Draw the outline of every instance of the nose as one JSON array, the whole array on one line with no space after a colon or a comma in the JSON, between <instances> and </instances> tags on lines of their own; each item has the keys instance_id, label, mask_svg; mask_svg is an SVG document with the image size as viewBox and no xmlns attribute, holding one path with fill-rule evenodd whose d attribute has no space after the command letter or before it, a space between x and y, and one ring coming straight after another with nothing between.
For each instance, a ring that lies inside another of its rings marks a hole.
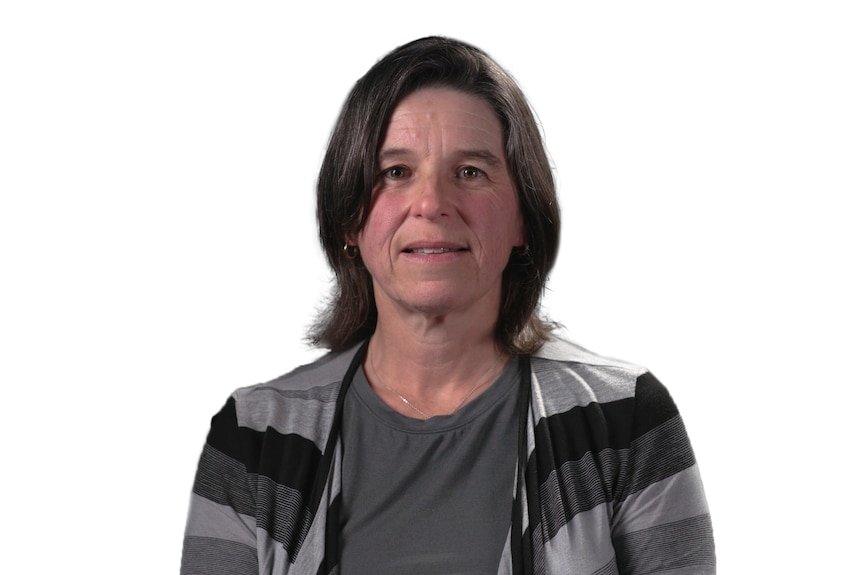
<instances>
[{"instance_id":1,"label":"nose","mask_svg":"<svg viewBox=\"0 0 862 575\"><path fill-rule=\"evenodd\" d=\"M450 193L445 178L436 173L429 173L417 181L412 209L413 215L431 220L451 215Z\"/></svg>"}]
</instances>

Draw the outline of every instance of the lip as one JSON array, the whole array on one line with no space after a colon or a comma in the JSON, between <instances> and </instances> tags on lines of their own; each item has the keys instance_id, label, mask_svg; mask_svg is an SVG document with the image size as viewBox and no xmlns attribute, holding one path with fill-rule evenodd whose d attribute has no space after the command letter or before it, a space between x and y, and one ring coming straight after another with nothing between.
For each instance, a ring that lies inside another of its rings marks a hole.
<instances>
[{"instance_id":1,"label":"lip","mask_svg":"<svg viewBox=\"0 0 862 575\"><path fill-rule=\"evenodd\" d=\"M409 243L402 248L401 253L407 255L426 256L455 254L469 251L467 247L461 244L451 242L439 241L417 241ZM422 250L428 250L423 252Z\"/></svg>"},{"instance_id":2,"label":"lip","mask_svg":"<svg viewBox=\"0 0 862 575\"><path fill-rule=\"evenodd\" d=\"M400 255L408 261L412 261L418 263L443 263L456 261L469 252L469 248L462 244L452 242L438 241L417 241L406 244L402 249Z\"/></svg>"}]
</instances>

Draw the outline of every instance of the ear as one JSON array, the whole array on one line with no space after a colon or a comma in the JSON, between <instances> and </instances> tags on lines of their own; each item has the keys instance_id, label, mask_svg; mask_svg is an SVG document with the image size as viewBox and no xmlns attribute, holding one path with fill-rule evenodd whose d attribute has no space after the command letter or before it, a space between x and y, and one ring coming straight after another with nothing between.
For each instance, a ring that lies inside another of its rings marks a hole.
<instances>
[{"instance_id":1,"label":"ear","mask_svg":"<svg viewBox=\"0 0 862 575\"><path fill-rule=\"evenodd\" d=\"M526 231L524 221L519 209L518 218L518 226L517 231L515 237L515 242L513 247L519 248L523 248L526 243Z\"/></svg>"}]
</instances>

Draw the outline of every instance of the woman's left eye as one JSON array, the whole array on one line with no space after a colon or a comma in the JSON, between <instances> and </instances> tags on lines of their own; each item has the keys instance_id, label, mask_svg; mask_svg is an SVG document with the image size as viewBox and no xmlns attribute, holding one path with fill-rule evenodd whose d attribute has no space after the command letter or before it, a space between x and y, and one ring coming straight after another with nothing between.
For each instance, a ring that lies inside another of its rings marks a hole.
<instances>
[{"instance_id":1,"label":"woman's left eye","mask_svg":"<svg viewBox=\"0 0 862 575\"><path fill-rule=\"evenodd\" d=\"M474 179L479 177L483 175L482 170L472 166L466 166L459 169L459 176L466 179Z\"/></svg>"}]
</instances>

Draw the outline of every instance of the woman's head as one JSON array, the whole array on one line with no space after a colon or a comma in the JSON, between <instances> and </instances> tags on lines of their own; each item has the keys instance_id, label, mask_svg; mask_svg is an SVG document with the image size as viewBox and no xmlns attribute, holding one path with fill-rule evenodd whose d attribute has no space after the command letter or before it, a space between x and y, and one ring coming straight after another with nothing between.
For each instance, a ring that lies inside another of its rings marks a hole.
<instances>
[{"instance_id":1,"label":"woman's head","mask_svg":"<svg viewBox=\"0 0 862 575\"><path fill-rule=\"evenodd\" d=\"M349 238L355 238L366 225L371 210L372 195L379 170L378 157L393 111L407 96L425 88L446 88L479 98L488 104L501 124L506 167L517 196L518 207L523 224L523 248L513 249L502 274L500 302L495 334L500 347L510 352L531 352L545 339L546 327L535 315L544 285L555 258L559 239L559 214L553 178L537 125L525 97L512 78L482 51L461 42L432 36L401 46L380 60L358 81L347 98L333 132L318 178L318 219L321 242L336 279L333 297L309 336L314 343L339 350L368 337L375 329L377 314L371 277L360 256L343 249Z\"/></svg>"}]
</instances>

